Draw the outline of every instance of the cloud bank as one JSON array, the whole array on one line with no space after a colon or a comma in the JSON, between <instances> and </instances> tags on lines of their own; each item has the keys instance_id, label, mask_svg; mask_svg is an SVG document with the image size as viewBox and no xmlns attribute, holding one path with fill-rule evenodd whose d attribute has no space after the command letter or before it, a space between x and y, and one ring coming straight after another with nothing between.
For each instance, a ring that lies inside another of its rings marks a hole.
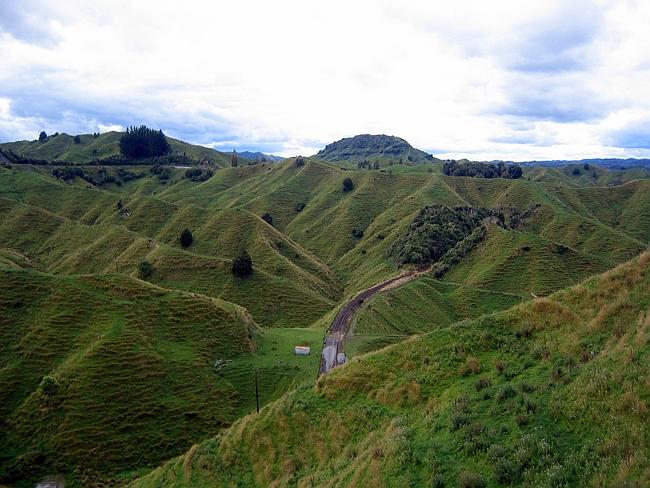
<instances>
[{"instance_id":1,"label":"cloud bank","mask_svg":"<svg viewBox=\"0 0 650 488\"><path fill-rule=\"evenodd\" d=\"M468 157L476 159L564 159L586 157L650 157L650 29L650 3L641 1L535 1L523 3L515 1L397 2L363 0L352 2L257 1L215 2L188 0L176 5L151 0L127 2L69 0L60 2L28 0L0 4L0 141L35 138L39 131L83 133L144 123L181 139L222 149L250 149L286 155L311 154L330 141L359 133L384 133L402 136L414 145L444 157Z\"/></svg>"}]
</instances>

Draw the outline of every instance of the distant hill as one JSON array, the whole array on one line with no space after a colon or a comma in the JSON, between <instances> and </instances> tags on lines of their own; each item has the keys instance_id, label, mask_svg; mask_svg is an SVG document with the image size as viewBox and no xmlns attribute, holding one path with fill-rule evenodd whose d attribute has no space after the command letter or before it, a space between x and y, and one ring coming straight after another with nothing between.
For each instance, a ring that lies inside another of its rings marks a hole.
<instances>
[{"instance_id":1,"label":"distant hill","mask_svg":"<svg viewBox=\"0 0 650 488\"><path fill-rule=\"evenodd\" d=\"M634 167L641 167L650 168L650 159L646 158L637 159L635 158L628 158L624 159L618 158L587 158L589 159L573 160L543 160L539 161L535 160L531 161L519 162L520 165L532 166L553 167L572 165L582 165L586 164L593 165L597 165L605 168L618 169L622 169Z\"/></svg>"},{"instance_id":2,"label":"distant hill","mask_svg":"<svg viewBox=\"0 0 650 488\"><path fill-rule=\"evenodd\" d=\"M330 162L351 162L358 163L366 160L371 163L378 161L383 165L402 162L403 164L431 162L435 160L431 155L413 147L405 140L396 136L363 134L339 140L328 145L316 154L316 158Z\"/></svg>"},{"instance_id":3,"label":"distant hill","mask_svg":"<svg viewBox=\"0 0 650 488\"><path fill-rule=\"evenodd\" d=\"M276 162L284 160L286 158L279 156L266 154L261 152L243 151L236 153L240 156L254 161L271 162Z\"/></svg>"},{"instance_id":4,"label":"distant hill","mask_svg":"<svg viewBox=\"0 0 650 488\"><path fill-rule=\"evenodd\" d=\"M0 149L9 150L20 156L54 162L88 163L100 159L104 159L120 155L119 142L123 132L112 131L97 135L85 134L74 136L63 133L49 136L43 141L19 141L0 144ZM193 159L209 159L222 166L230 165L230 155L213 149L197 145L190 144L182 141L167 137L174 154L184 154Z\"/></svg>"}]
</instances>

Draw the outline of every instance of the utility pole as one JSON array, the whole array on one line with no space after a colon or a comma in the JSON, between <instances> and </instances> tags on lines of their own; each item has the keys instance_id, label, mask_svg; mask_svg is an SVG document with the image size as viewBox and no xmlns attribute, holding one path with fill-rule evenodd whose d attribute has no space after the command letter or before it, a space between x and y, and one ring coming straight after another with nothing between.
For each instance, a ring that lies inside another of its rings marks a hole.
<instances>
[{"instance_id":1,"label":"utility pole","mask_svg":"<svg viewBox=\"0 0 650 488\"><path fill-rule=\"evenodd\" d=\"M256 408L258 414L259 412L259 396L258 377L258 370L259 369L255 368L255 381L256 401Z\"/></svg>"}]
</instances>

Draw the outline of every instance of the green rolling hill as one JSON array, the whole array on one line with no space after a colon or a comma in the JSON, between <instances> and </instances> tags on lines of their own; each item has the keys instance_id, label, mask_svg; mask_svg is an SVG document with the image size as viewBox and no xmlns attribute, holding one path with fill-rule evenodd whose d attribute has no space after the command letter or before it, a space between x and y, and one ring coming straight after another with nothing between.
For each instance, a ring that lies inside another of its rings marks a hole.
<instances>
[{"instance_id":1,"label":"green rolling hill","mask_svg":"<svg viewBox=\"0 0 650 488\"><path fill-rule=\"evenodd\" d=\"M650 253L574 287L500 312L443 326L427 334L361 358L265 407L262 411L239 420L233 426L130 485L137 488L219 486L502 486L571 486L599 484L610 486L642 486L649 483L647 405L649 390L647 376L649 353Z\"/></svg>"},{"instance_id":2,"label":"green rolling hill","mask_svg":"<svg viewBox=\"0 0 650 488\"><path fill-rule=\"evenodd\" d=\"M119 146L121 132L111 131L94 136L93 134L79 134L79 142L75 142L75 137L64 133L48 136L46 140L22 141L6 143L0 143L0 150L8 150L24 157L55 162L87 163L100 159L104 159L120 155ZM223 166L230 165L230 155L202 146L189 144L185 142L167 137L174 154L184 154L190 158L197 160L207 159Z\"/></svg>"},{"instance_id":3,"label":"green rolling hill","mask_svg":"<svg viewBox=\"0 0 650 488\"><path fill-rule=\"evenodd\" d=\"M466 443L464 427L449 433L445 423L455 398L465 392L476 405L476 417L497 444L501 436L486 415L491 411L509 427L505 449L511 454L518 449L511 420L521 413L512 401L502 407L471 393L476 373L456 378L457 359L436 360L441 350L460 351L465 340L488 369L499 351L518 367L499 375L489 372L493 397L502 384L529 381L539 385L560 359L525 368L531 345L592 342L604 345L610 336L586 329L572 337L560 321L545 333L516 333L530 317L531 323L556 313L555 304L583 290L604 289L603 277L570 291L552 294L641 254L650 243L649 182L641 173L597 168L599 177L574 176L558 168L526 168L523 178L516 180L444 176L436 161L405 158L402 165L386 156L379 170L358 170L355 156L313 157L235 167L198 148L191 158L212 157L222 166L201 183L185 177L185 168L171 169L166 179L143 167L86 165L93 144L105 143L106 156L117 147L118 135L108 133L66 146L64 133L39 144L28 157L76 161L88 177L57 178L51 165L0 164L0 320L3 337L0 358L3 444L9 446L0 457L0 482L32 487L41 475L64 473L70 486L121 485L214 434L239 441L244 451L228 451L222 464L220 441L212 441L197 449L201 457L186 456L187 478L178 479L178 460L141 483L220 486L239 479L243 485L320 485L326 477L363 486L378 478L429 485L438 474L450 484L466 469L492 480L487 451L457 453L450 447ZM356 293L401 272L388 250L406 233L421 208L432 203L488 208L522 217L513 229L486 222L486 236L438 277L432 273L370 299L357 314L347 350L353 363L319 382L316 390L299 385L315 380L323 334L337 311ZM385 471L378 460L396 458L391 442L402 429L393 419L412 416L431 419L432 426L413 425L414 446L432 454L412 480ZM231 275L232 260L244 249L252 256L254 272L245 280ZM270 449L269 443L290 446L297 434L307 436L311 448L303 457ZM536 404L566 401L567 390L542 388L530 392ZM286 409L305 421L294 430L263 424ZM415 395L412 379L427 396L426 405L389 406L392 397ZM595 321L598 315L590 309L597 297L576 295L586 303L569 321ZM546 480L541 471L555 469L556 462L518 473L518 482ZM262 407L273 401L260 417L242 417L255 409L253 371L257 370ZM412 365L400 359L387 377L378 365L393 358L393 350L412 356ZM44 398L42 378L51 376L59 382L59 399ZM566 430L557 430L567 448L587 441ZM321 433L330 424L347 428L329 438L314 436L309 425ZM138 269L143 259L153 264L153 274L142 282ZM623 283L636 298L634 312L643 305L643 289ZM303 358L292 355L294 345L309 344L313 354ZM194 234L191 246L183 249L178 238L186 227ZM606 303L627 303L628 298L612 289ZM492 323L496 324L489 351L480 349ZM249 448L270 455L268 465L245 449ZM334 442L344 446L345 459L330 452ZM147 448L137 451L134 438L147 438ZM368 386L376 392L367 402L359 398ZM353 461L345 473L336 469L346 458ZM435 387L426 382L426 374L440 375ZM354 181L352 191L342 190L345 177ZM397 342L393 349L361 355ZM472 339L455 334L467 326ZM615 328L615 313L603 327ZM577 463L564 474L572 481ZM578 364L576 374L593 366ZM377 427L375 438L363 429ZM341 417L330 410L343 405ZM608 470L602 480L616 480ZM268 437L255 430L269 427ZM277 464L286 453L287 466ZM230 465L239 456L242 466Z\"/></svg>"}]
</instances>

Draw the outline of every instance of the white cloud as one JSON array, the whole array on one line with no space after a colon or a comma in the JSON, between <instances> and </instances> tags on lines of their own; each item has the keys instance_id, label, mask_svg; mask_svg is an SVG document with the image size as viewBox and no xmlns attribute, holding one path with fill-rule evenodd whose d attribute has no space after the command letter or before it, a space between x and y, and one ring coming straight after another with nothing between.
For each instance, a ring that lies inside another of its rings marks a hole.
<instances>
[{"instance_id":1,"label":"white cloud","mask_svg":"<svg viewBox=\"0 0 650 488\"><path fill-rule=\"evenodd\" d=\"M452 156L519 159L643 154L644 149L614 147L610 133L636 129L634 125L650 118L650 60L649 7L647 2L573 1L497 2L471 1L444 2L414 1L403 4L365 0L350 2L260 1L214 2L190 0L180 3L150 1L124 2L71 0L30 5L30 17L15 19L12 30L0 24L0 96L12 103L0 111L0 139L6 140L45 128L50 131L89 132L143 123L163 128L170 135L228 150L232 147L258 149L282 154L311 153L334 139L359 133L388 133L402 136L418 147ZM47 35L35 31L35 24L47 27Z\"/></svg>"}]
</instances>

